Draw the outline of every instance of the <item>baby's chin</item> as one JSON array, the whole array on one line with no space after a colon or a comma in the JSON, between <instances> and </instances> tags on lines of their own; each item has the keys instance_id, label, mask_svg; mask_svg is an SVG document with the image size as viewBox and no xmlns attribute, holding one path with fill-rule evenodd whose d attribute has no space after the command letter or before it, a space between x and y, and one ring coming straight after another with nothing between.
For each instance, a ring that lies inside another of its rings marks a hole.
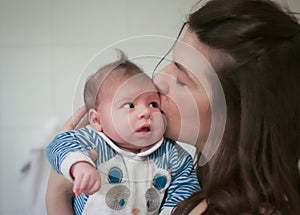
<instances>
[{"instance_id":1,"label":"baby's chin","mask_svg":"<svg viewBox=\"0 0 300 215\"><path fill-rule=\"evenodd\" d=\"M159 141L154 142L150 141L152 142L148 142L136 141L138 142L131 143L132 149L138 149L142 150L141 149L149 147L154 145Z\"/></svg>"},{"instance_id":2,"label":"baby's chin","mask_svg":"<svg viewBox=\"0 0 300 215\"><path fill-rule=\"evenodd\" d=\"M162 135L161 137L151 138L139 138L132 141L131 142L130 144L132 148L139 149L148 148L158 143L162 138Z\"/></svg>"}]
</instances>

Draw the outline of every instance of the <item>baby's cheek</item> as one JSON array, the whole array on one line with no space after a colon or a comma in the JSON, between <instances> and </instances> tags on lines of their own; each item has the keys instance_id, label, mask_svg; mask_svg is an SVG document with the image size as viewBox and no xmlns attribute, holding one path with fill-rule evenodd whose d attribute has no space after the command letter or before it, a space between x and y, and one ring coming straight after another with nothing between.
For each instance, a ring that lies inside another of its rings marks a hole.
<instances>
[{"instance_id":1,"label":"baby's cheek","mask_svg":"<svg viewBox=\"0 0 300 215\"><path fill-rule=\"evenodd\" d=\"M113 125L114 129L119 136L123 138L131 132L133 131L131 120L128 114L127 112L127 114L121 111L116 111L111 115L112 117Z\"/></svg>"},{"instance_id":2,"label":"baby's cheek","mask_svg":"<svg viewBox=\"0 0 300 215\"><path fill-rule=\"evenodd\" d=\"M154 112L152 116L153 120L153 126L158 136L163 136L164 132L165 132L167 123L166 121L166 117L162 114L159 112L155 113Z\"/></svg>"}]
</instances>

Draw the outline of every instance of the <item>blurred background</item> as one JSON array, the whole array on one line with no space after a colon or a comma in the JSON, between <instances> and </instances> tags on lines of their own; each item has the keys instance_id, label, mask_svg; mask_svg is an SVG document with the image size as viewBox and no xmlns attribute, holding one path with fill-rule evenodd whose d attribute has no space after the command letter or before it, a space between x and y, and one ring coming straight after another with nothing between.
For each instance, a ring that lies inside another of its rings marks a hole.
<instances>
[{"instance_id":1,"label":"blurred background","mask_svg":"<svg viewBox=\"0 0 300 215\"><path fill-rule=\"evenodd\" d=\"M159 35L172 37L176 36L181 25L197 0L129 0L125 1L114 0L0 0L0 134L0 215L45 215L44 198L49 167L44 155L44 149L55 133L59 131L66 120L72 113L72 109L74 89L82 70L96 53L112 44L129 37L145 35ZM293 11L300 11L300 0L276 0Z\"/></svg>"}]
</instances>

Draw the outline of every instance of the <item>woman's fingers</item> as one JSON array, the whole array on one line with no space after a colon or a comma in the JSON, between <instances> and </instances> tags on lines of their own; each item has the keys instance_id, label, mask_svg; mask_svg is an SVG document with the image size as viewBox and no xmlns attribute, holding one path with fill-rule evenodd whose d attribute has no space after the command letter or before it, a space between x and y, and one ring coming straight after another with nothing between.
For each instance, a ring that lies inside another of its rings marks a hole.
<instances>
[{"instance_id":1,"label":"woman's fingers","mask_svg":"<svg viewBox=\"0 0 300 215\"><path fill-rule=\"evenodd\" d=\"M83 106L80 108L68 119L63 128L64 131L67 131L75 129L78 125L82 125L81 121L84 121L81 119L84 119L84 115L86 114L87 110L86 111L86 106ZM87 124L86 122L85 126Z\"/></svg>"},{"instance_id":2,"label":"woman's fingers","mask_svg":"<svg viewBox=\"0 0 300 215\"><path fill-rule=\"evenodd\" d=\"M96 150L92 149L93 150L90 150L89 154L91 158L94 162L97 160L98 156L98 154Z\"/></svg>"},{"instance_id":3,"label":"woman's fingers","mask_svg":"<svg viewBox=\"0 0 300 215\"><path fill-rule=\"evenodd\" d=\"M88 115L86 114L76 126L75 128L78 129L85 127L88 123Z\"/></svg>"}]
</instances>

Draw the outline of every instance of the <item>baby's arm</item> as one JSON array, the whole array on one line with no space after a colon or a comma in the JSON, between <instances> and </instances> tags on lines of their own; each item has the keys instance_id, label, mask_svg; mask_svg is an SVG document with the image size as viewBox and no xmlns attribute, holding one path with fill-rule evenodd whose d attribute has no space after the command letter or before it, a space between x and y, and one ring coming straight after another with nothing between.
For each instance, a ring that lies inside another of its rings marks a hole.
<instances>
[{"instance_id":1,"label":"baby's arm","mask_svg":"<svg viewBox=\"0 0 300 215\"><path fill-rule=\"evenodd\" d=\"M74 194L72 190L73 188L73 184L63 176L58 174L53 168L51 168L48 183L46 195L46 202L47 214L50 215L74 215L74 212L72 206L72 200L74 196ZM93 161L97 160L98 155L96 151L95 150L91 150L89 154Z\"/></svg>"},{"instance_id":2,"label":"baby's arm","mask_svg":"<svg viewBox=\"0 0 300 215\"><path fill-rule=\"evenodd\" d=\"M70 171L71 176L74 178L73 192L74 192L76 196L78 196L83 193L90 195L91 195L99 190L101 186L101 178L99 174L94 167L90 164L86 162L78 162L74 164L73 164Z\"/></svg>"},{"instance_id":3,"label":"baby's arm","mask_svg":"<svg viewBox=\"0 0 300 215\"><path fill-rule=\"evenodd\" d=\"M93 133L89 130L84 128L85 129L75 130L71 131L62 133L56 136L52 142L48 146L46 152L49 161L56 172L65 176L69 181L74 182L75 176L79 179L76 180L76 184L74 188L76 188L76 194L80 194L83 189L86 189L86 187L80 187L83 173L75 170L78 168L75 168L71 176L71 170L73 166L79 162L82 163L83 161L88 168L89 172L87 172L88 176L92 176L94 177L88 180L94 180L97 172L97 178L101 178L100 177L95 168L95 164L93 161L95 156L91 156L92 149L96 149L95 141ZM80 171L84 168L79 168ZM94 189L92 188L89 186L89 189ZM86 183L86 179L85 181L82 183ZM100 185L96 185L97 188ZM93 193L93 190L89 191ZM83 186L87 186L89 185L82 185ZM92 154L97 154L96 152ZM77 166L82 166L81 164ZM100 179L97 180L100 181Z\"/></svg>"},{"instance_id":4,"label":"baby's arm","mask_svg":"<svg viewBox=\"0 0 300 215\"><path fill-rule=\"evenodd\" d=\"M169 142L168 146L168 150L169 156L172 175L172 180L170 185L167 191L165 200L162 206L162 210L160 215L171 214L172 209L181 201L185 200L194 193L201 189L200 187L194 167L192 156L181 147L174 142Z\"/></svg>"}]
</instances>

